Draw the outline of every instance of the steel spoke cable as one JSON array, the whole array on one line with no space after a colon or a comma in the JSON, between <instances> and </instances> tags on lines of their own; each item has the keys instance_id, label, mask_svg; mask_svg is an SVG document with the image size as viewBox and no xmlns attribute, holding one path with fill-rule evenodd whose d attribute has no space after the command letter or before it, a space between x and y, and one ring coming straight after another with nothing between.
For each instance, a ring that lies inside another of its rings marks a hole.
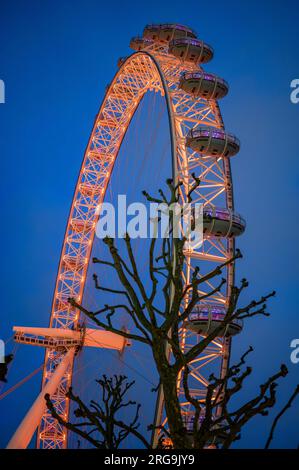
<instances>
[{"instance_id":1,"label":"steel spoke cable","mask_svg":"<svg viewBox=\"0 0 299 470\"><path fill-rule=\"evenodd\" d=\"M117 359L127 367L133 371L149 383L155 387L156 385L149 379L143 374L141 373L136 369L133 366L129 365L121 356ZM114 355L114 354L110 349L106 349L107 353ZM95 344L96 343L100 345L102 344L95 340Z\"/></svg>"},{"instance_id":2,"label":"steel spoke cable","mask_svg":"<svg viewBox=\"0 0 299 470\"><path fill-rule=\"evenodd\" d=\"M36 369L21 380L16 384L0 395L0 400L1 400L14 391L20 387L34 376L40 371L43 369L43 364Z\"/></svg>"},{"instance_id":3,"label":"steel spoke cable","mask_svg":"<svg viewBox=\"0 0 299 470\"><path fill-rule=\"evenodd\" d=\"M14 337L14 335L11 335L5 342L4 341L5 345L9 343Z\"/></svg>"}]
</instances>

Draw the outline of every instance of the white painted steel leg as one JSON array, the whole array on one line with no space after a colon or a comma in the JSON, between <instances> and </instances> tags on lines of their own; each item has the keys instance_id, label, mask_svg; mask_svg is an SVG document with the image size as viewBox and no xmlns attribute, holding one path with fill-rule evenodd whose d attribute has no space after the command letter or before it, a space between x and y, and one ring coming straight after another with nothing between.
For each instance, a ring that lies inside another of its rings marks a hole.
<instances>
[{"instance_id":1,"label":"white painted steel leg","mask_svg":"<svg viewBox=\"0 0 299 470\"><path fill-rule=\"evenodd\" d=\"M62 378L73 359L75 351L73 347L67 353L60 363L49 381L39 395L24 418L20 425L7 445L7 449L25 449L29 444L33 436L35 431L39 424L45 410L46 405L44 397L47 393L51 395L54 394L57 389Z\"/></svg>"}]
</instances>

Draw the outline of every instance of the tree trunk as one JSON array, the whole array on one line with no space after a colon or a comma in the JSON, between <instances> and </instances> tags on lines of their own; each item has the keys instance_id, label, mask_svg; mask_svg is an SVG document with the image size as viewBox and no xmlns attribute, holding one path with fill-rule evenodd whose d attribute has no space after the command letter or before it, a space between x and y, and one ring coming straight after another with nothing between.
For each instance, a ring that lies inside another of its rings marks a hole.
<instances>
[{"instance_id":1,"label":"tree trunk","mask_svg":"<svg viewBox=\"0 0 299 470\"><path fill-rule=\"evenodd\" d=\"M177 374L173 372L165 353L165 347L164 342L160 340L153 347L154 358L163 389L166 415L170 434L173 445L175 449L181 449L190 448L190 442L188 446L188 441L185 428L182 420L181 409L177 394Z\"/></svg>"}]
</instances>

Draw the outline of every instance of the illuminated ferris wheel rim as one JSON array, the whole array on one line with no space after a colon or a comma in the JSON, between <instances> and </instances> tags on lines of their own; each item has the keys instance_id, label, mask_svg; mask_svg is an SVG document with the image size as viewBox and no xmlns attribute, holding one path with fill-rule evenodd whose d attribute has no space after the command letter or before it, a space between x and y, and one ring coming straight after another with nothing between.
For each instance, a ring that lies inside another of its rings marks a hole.
<instances>
[{"instance_id":1,"label":"illuminated ferris wheel rim","mask_svg":"<svg viewBox=\"0 0 299 470\"><path fill-rule=\"evenodd\" d=\"M226 94L222 87L227 83L212 74L205 74L197 63L191 63L168 53L165 41L157 42L146 39L143 43L147 49L138 51L122 61L120 67L106 93L94 124L84 157L76 187L63 243L53 300L50 322L50 327L60 329L77 328L79 316L70 306L66 300L70 297L75 297L78 302L82 300L86 279L86 274L92 248L99 205L103 201L120 147L135 112L144 94L150 90L158 91L165 96L168 115L171 144L171 151L174 180L181 179L187 189L190 181L190 172L183 128L186 122L191 123L188 135L190 147L201 145L203 158L213 149L214 160L223 161L224 171L228 184L225 189L227 205L227 209L224 219L214 217L207 229L207 236L228 238L227 258L234 253L234 236L239 235L246 227L241 225L239 233L235 232L232 189L229 158L236 151L229 146L237 141L225 132L219 108L215 98L217 93ZM66 447L67 443L65 431L45 412L39 428L37 443L44 448ZM70 406L63 395L71 383L74 358L73 356L54 397L55 405L67 418ZM192 31L190 38L172 38L171 45L183 51L184 59L198 50L198 54L210 53L203 42L194 40ZM60 364L64 354L47 349L45 359L43 378L43 386L49 383L56 366ZM193 105L187 105L189 111L178 113L174 103L176 94L189 94ZM190 109L195 107L193 101L198 99L204 102L206 109L203 114L189 113ZM232 284L235 268L231 265L227 269L228 290ZM221 257L204 253L199 258L214 261L220 261ZM198 253L186 253L189 259L199 259ZM204 124L210 131L201 133L198 124ZM205 89L206 98L199 96L201 86ZM86 211L80 210L80 204L85 206ZM84 248L78 249L80 239ZM217 136L212 128L219 128ZM197 132L193 133L193 127L198 128ZM209 318L210 325L213 319ZM183 27L178 29L181 33Z\"/></svg>"},{"instance_id":2,"label":"illuminated ferris wheel rim","mask_svg":"<svg viewBox=\"0 0 299 470\"><path fill-rule=\"evenodd\" d=\"M167 85L159 64L153 55L144 51L142 52L135 52L122 63L120 68L111 83L107 91L101 106L91 134L83 162L81 168L74 195L72 206L69 217L64 241L59 266L56 285L54 294L52 311L50 321L50 327L55 320L54 313L54 306L57 295L57 290L61 271L63 263L63 258L68 235L68 229L72 224L72 210L77 200L77 194L80 192L81 176L84 171L86 158L89 150L93 135L95 134L98 120L102 119L104 107L113 92L114 88L126 67L136 61L136 59L142 59L146 58L148 62L146 65L152 64L152 71L154 78L158 79L156 85L159 84L159 91L164 94L166 103L169 123L171 146L171 154L174 180L177 174L175 152L176 142L175 144L176 135L174 127L173 116L171 105L171 101ZM97 207L104 200L115 161L121 148L121 144L136 110L138 107L142 98L147 91L153 89L153 84L149 83L145 86L143 91L137 98L133 109L129 110L129 108L123 110L122 115L129 114L129 118L123 126L123 131L121 136L119 136L119 145L115 154L110 173L101 195L101 201L97 201ZM77 301L82 299L86 281L86 274L91 252L90 248L85 264L84 282L82 283L79 296L77 296ZM46 357L45 361L43 377L43 383L45 383L45 378L47 371L48 360ZM37 446L39 447L42 439L42 433L38 432ZM90 239L91 241L90 246L92 246L92 242L96 231L94 229ZM73 365L75 357L73 357L70 366L73 370ZM73 324L76 328L78 321L78 316ZM71 376L68 381L70 386L72 380ZM96 221L93 221L93 230L95 227ZM67 408L67 416L70 409Z\"/></svg>"}]
</instances>

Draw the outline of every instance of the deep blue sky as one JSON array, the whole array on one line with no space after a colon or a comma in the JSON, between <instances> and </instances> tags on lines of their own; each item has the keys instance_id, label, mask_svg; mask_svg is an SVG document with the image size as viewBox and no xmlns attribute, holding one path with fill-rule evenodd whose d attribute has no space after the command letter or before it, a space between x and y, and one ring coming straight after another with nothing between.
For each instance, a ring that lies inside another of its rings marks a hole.
<instances>
[{"instance_id":1,"label":"deep blue sky","mask_svg":"<svg viewBox=\"0 0 299 470\"><path fill-rule=\"evenodd\" d=\"M249 362L255 365L254 380L250 383L249 393L283 361L289 366L290 374L281 389L281 403L285 402L292 389L299 380L299 365L290 364L290 341L299 336L298 303L298 208L299 146L298 139L299 105L290 104L290 81L299 76L298 39L298 3L294 1L191 1L112 2L86 1L1 1L0 5L0 77L6 83L6 103L0 106L0 117L2 229L1 233L2 255L1 283L2 312L0 324L0 337L8 339L13 324L47 325L60 249L72 195L85 146L104 91L117 69L117 58L131 53L128 47L131 36L140 34L145 24L151 22L179 22L190 26L215 49L215 58L205 69L224 77L230 83L230 94L221 104L226 127L241 139L242 151L232 161L236 207L247 219L247 231L238 243L245 257L239 264L238 277L246 277L251 281L244 302L273 289L277 289L277 297L271 303L271 318L248 322L246 331L234 341L234 356L238 356L250 343L256 348ZM39 389L39 381L37 377L0 403L1 428L0 433L0 447L4 446ZM21 347L8 377L11 386L42 363L42 353L31 348ZM299 443L299 408L298 403L281 424L275 443L277 447L296 447ZM244 432L243 446L262 446L267 422L259 420Z\"/></svg>"}]
</instances>

